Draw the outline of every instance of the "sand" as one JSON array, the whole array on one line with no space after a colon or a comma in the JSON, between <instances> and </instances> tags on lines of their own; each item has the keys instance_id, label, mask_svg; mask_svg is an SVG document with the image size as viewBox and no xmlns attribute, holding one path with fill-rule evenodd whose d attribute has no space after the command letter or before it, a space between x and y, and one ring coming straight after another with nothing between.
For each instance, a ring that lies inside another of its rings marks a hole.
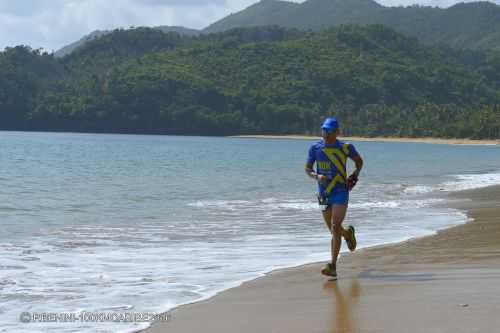
<instances>
[{"instance_id":1,"label":"sand","mask_svg":"<svg viewBox=\"0 0 500 333\"><path fill-rule=\"evenodd\" d=\"M410 138L388 137L364 137L344 136L338 138L344 141L355 141L378 142L411 142L418 143L441 144L464 145L500 145L500 140L485 140L463 139L453 139L431 138ZM246 138L269 139L285 139L308 140L317 140L320 138L316 136L294 135L239 135L230 137L235 138Z\"/></svg>"},{"instance_id":2,"label":"sand","mask_svg":"<svg viewBox=\"0 0 500 333\"><path fill-rule=\"evenodd\" d=\"M441 231L436 235L412 240L398 244L360 250L341 257L338 269L340 279L334 283L319 274L322 263L275 271L265 276L219 294L205 301L178 307L169 313L169 322L156 324L145 332L149 333L170 332L240 333L253 332L399 332L500 332L500 186L476 190L465 191L452 194L456 208L463 209L474 221Z\"/></svg>"}]
</instances>

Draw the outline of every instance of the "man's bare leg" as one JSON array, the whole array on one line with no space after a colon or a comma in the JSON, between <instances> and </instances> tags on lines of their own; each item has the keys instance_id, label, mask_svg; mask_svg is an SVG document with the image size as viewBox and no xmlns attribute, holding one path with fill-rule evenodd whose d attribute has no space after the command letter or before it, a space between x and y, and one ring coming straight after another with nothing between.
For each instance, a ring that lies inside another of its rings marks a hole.
<instances>
[{"instance_id":1,"label":"man's bare leg","mask_svg":"<svg viewBox=\"0 0 500 333\"><path fill-rule=\"evenodd\" d=\"M345 239L351 235L342 227L342 221L343 223L346 213L347 209L347 205L333 205L332 208L333 213L332 220L332 230L333 228L332 235L332 264L336 269L336 264L341 246L342 237Z\"/></svg>"},{"instance_id":2,"label":"man's bare leg","mask_svg":"<svg viewBox=\"0 0 500 333\"><path fill-rule=\"evenodd\" d=\"M326 224L328 228L332 235L331 244L332 265L335 271L336 269L336 264L338 257L341 245L342 237L345 239L350 236L349 232L342 227L342 223L345 217L347 209L347 205L333 205L323 212L323 217Z\"/></svg>"}]
</instances>

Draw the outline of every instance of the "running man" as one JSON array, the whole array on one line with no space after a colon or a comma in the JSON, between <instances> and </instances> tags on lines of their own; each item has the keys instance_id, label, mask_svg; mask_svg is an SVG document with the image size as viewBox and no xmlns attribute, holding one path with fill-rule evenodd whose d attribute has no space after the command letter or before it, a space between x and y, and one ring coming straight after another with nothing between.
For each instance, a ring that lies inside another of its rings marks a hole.
<instances>
[{"instance_id":1,"label":"running man","mask_svg":"<svg viewBox=\"0 0 500 333\"><path fill-rule=\"evenodd\" d=\"M344 230L342 224L346 214L348 204L349 192L355 185L363 165L363 160L352 144L344 143L337 139L339 132L339 122L334 118L327 118L322 125L322 135L323 139L312 145L309 150L305 170L308 176L314 179L318 182L318 187L319 191L318 198L319 204L323 207L322 212L324 220L332 235L331 244L331 263L329 263L322 269L321 273L335 279L337 278L336 265L341 245L342 237L345 239L350 251L354 251L356 247L355 228L351 226ZM356 169L351 176L347 177L347 158L353 159ZM316 162L316 171L312 168Z\"/></svg>"}]
</instances>

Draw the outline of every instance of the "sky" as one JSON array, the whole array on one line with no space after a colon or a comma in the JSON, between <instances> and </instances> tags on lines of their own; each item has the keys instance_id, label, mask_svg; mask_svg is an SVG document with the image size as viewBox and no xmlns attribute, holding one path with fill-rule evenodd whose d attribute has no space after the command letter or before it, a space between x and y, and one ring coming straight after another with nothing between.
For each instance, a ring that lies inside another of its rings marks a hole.
<instances>
[{"instance_id":1,"label":"sky","mask_svg":"<svg viewBox=\"0 0 500 333\"><path fill-rule=\"evenodd\" d=\"M7 46L28 45L34 48L43 48L49 52L54 51L79 39L83 36L95 30L108 30L123 27L142 26L178 25L197 29L201 29L231 13L238 12L259 0L0 0L0 51ZM460 1L448 0L377 0L377 2L390 6L399 5L421 4L446 7ZM290 0L296 2L304 2L300 0Z\"/></svg>"}]
</instances>

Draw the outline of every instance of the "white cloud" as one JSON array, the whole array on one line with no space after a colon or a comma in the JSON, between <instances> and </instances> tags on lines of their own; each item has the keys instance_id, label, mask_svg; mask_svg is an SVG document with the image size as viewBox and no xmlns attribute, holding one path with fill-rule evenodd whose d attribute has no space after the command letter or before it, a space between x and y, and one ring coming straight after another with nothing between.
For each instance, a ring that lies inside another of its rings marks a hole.
<instances>
[{"instance_id":1,"label":"white cloud","mask_svg":"<svg viewBox=\"0 0 500 333\"><path fill-rule=\"evenodd\" d=\"M70 43L95 30L108 30L122 27L139 26L177 25L193 28L200 29L232 12L240 11L256 0L104 0L0 0L0 50L5 47L23 44L37 48L42 47L48 50L54 50Z\"/></svg>"}]
</instances>

